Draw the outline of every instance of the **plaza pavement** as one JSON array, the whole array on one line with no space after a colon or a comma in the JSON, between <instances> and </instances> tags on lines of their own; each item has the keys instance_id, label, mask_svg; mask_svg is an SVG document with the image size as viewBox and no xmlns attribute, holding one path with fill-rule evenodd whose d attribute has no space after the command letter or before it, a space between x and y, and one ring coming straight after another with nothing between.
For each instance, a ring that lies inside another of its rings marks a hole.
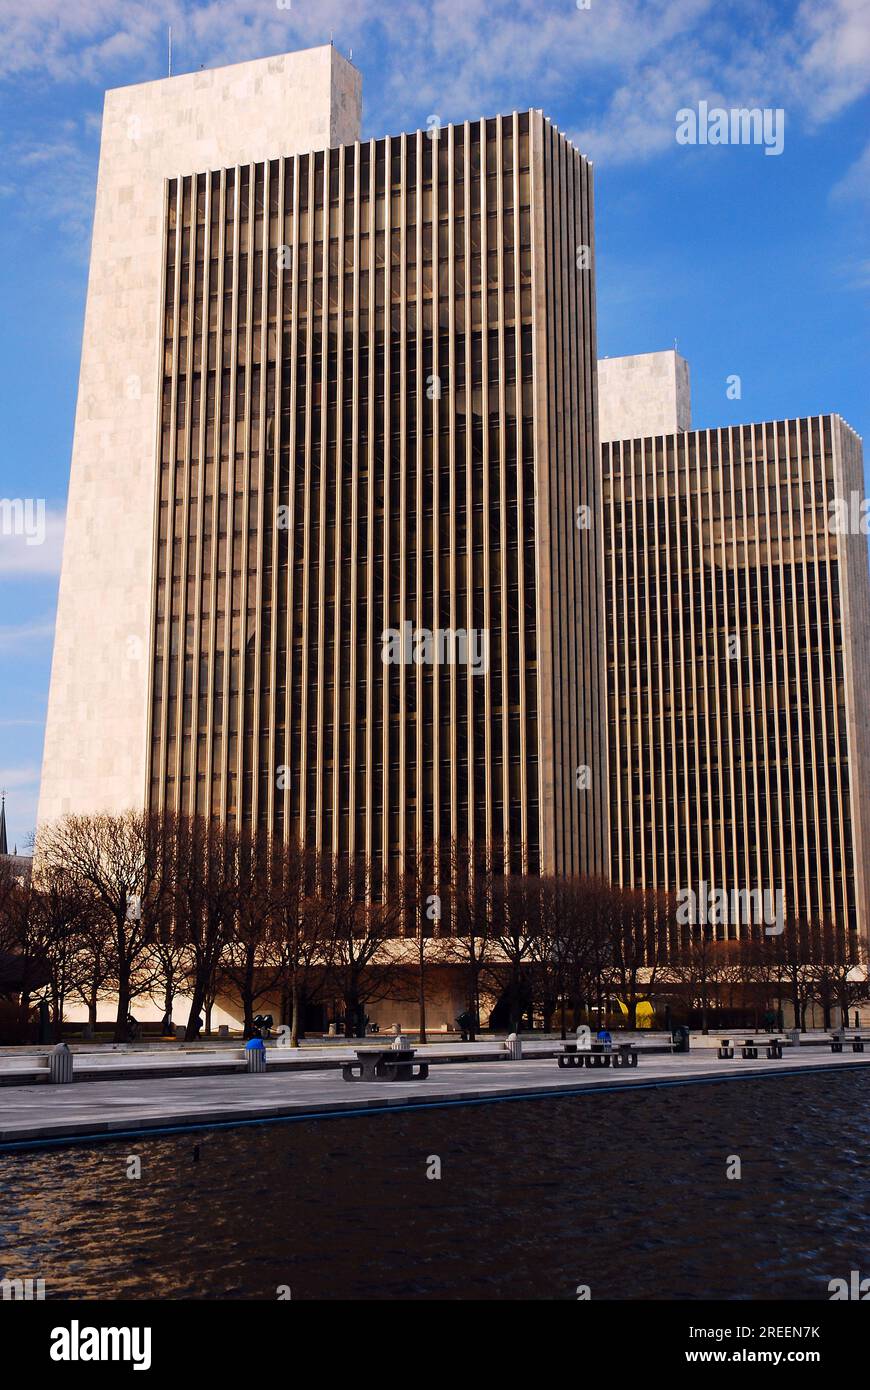
<instances>
[{"instance_id":1,"label":"plaza pavement","mask_svg":"<svg viewBox=\"0 0 870 1390\"><path fill-rule=\"evenodd\" d=\"M792 1049L780 1060L767 1060L761 1035L758 1060L719 1060L711 1047L684 1054L642 1054L637 1068L559 1068L554 1058L536 1055L535 1044L524 1044L524 1060L489 1062L471 1058L446 1065L432 1065L427 1081L346 1083L334 1064L341 1054L352 1055L346 1046L328 1048L330 1070L278 1070L270 1063L265 1074L208 1075L203 1061L189 1065L184 1075L155 1075L150 1066L138 1076L67 1085L17 1085L0 1088L0 1146L138 1134L167 1129L345 1114L373 1109L590 1093L597 1090L770 1077L870 1067L869 1054L832 1054L824 1047ZM438 1051L457 1051L454 1044L426 1049L429 1056ZM538 1045L538 1054L552 1049L553 1043Z\"/></svg>"}]
</instances>

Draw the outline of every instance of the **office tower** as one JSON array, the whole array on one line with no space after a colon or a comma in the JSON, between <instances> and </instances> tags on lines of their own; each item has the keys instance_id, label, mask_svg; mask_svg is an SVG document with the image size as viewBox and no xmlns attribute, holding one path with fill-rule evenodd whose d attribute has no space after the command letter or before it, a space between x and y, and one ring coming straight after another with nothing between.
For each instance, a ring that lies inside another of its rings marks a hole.
<instances>
[{"instance_id":1,"label":"office tower","mask_svg":"<svg viewBox=\"0 0 870 1390\"><path fill-rule=\"evenodd\" d=\"M783 893L785 917L832 924L867 938L868 736L860 702L870 674L870 605L866 532L853 523L864 491L861 442L839 415L609 440L602 443L610 733L612 875L617 882L678 890ZM732 922L721 934L740 935L741 926Z\"/></svg>"},{"instance_id":2,"label":"office tower","mask_svg":"<svg viewBox=\"0 0 870 1390\"><path fill-rule=\"evenodd\" d=\"M601 870L606 864L606 775L594 345L593 220L590 166L537 111L360 142L358 74L329 48L108 94L41 816L138 804L217 816L372 860L377 878L419 847L492 846L514 872Z\"/></svg>"}]
</instances>

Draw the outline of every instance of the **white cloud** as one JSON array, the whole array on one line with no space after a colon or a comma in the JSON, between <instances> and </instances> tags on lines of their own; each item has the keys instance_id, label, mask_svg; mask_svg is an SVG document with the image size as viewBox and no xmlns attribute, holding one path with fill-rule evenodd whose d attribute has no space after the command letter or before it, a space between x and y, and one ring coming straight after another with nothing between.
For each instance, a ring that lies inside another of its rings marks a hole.
<instances>
[{"instance_id":1,"label":"white cloud","mask_svg":"<svg viewBox=\"0 0 870 1390\"><path fill-rule=\"evenodd\" d=\"M54 621L36 621L15 626L0 626L0 651L6 651L30 642L43 642L53 640L55 627Z\"/></svg>"},{"instance_id":2,"label":"white cloud","mask_svg":"<svg viewBox=\"0 0 870 1390\"><path fill-rule=\"evenodd\" d=\"M7 791L17 788L31 788L39 785L40 777L40 769L34 765L27 765L23 767L10 767L0 768L0 787Z\"/></svg>"},{"instance_id":3,"label":"white cloud","mask_svg":"<svg viewBox=\"0 0 870 1390\"><path fill-rule=\"evenodd\" d=\"M364 67L366 53L378 48L379 78L364 90L381 132L393 118L405 126L412 115L420 125L432 111L447 120L502 109L506 95L520 105L538 105L575 86L581 101L588 90L593 110L609 89L606 113L588 131L602 130L600 145L611 157L644 158L662 147L665 129L696 88L706 94L720 84L727 104L790 105L812 123L830 119L870 86L870 29L867 0L804 0L796 7L764 0L733 0L726 8L711 0L593 0L587 11L565 0L391 0L294 0L290 9L279 9L273 0L126 0L122 7L113 0L4 0L5 45L0 50L0 76L40 74L59 80L87 80L98 86L165 75L167 26L172 23L176 68L179 72L325 42L332 31L343 52L353 45ZM614 120L621 122L627 139L603 141Z\"/></svg>"},{"instance_id":4,"label":"white cloud","mask_svg":"<svg viewBox=\"0 0 870 1390\"><path fill-rule=\"evenodd\" d=\"M674 144L676 111L704 99L713 107L783 107L787 128L793 118L813 130L870 90L870 0L834 0L823 6L811 0L789 16L756 1L739 0L727 8L727 28L714 12L694 14L697 22L681 29L653 27L647 34L648 44L642 56L622 65L619 81L609 101L588 125L571 134L576 144L593 159L629 163L651 157Z\"/></svg>"},{"instance_id":5,"label":"white cloud","mask_svg":"<svg viewBox=\"0 0 870 1390\"><path fill-rule=\"evenodd\" d=\"M859 202L870 200L870 141L863 152L831 190L831 196L835 201L850 202Z\"/></svg>"},{"instance_id":6,"label":"white cloud","mask_svg":"<svg viewBox=\"0 0 870 1390\"><path fill-rule=\"evenodd\" d=\"M870 90L870 3L866 0L830 0L822 6L817 0L803 0L797 15L796 34L798 50L793 72L794 95L812 119L821 123Z\"/></svg>"},{"instance_id":7,"label":"white cloud","mask_svg":"<svg viewBox=\"0 0 870 1390\"><path fill-rule=\"evenodd\" d=\"M31 544L25 534L9 535L0 530L0 575L58 575L61 568L65 519L64 513L46 507L44 521L45 525L44 538L41 543Z\"/></svg>"}]
</instances>

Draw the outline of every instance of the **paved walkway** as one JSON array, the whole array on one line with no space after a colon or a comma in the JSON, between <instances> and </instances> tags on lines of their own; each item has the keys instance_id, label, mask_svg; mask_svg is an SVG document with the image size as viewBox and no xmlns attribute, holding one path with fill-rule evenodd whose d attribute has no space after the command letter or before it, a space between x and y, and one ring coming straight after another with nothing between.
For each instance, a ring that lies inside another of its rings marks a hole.
<instances>
[{"instance_id":1,"label":"paved walkway","mask_svg":"<svg viewBox=\"0 0 870 1390\"><path fill-rule=\"evenodd\" d=\"M137 1133L168 1128L319 1115L340 1115L373 1108L587 1092L602 1088L617 1088L781 1075L870 1066L870 1056L848 1052L839 1056L818 1048L787 1054L783 1060L718 1060L713 1052L642 1057L637 1069L559 1069L555 1061L531 1056L521 1062L483 1063L467 1062L433 1066L426 1082L344 1083L339 1071L274 1072L258 1075L155 1077L55 1086L18 1086L0 1091L0 1145Z\"/></svg>"}]
</instances>

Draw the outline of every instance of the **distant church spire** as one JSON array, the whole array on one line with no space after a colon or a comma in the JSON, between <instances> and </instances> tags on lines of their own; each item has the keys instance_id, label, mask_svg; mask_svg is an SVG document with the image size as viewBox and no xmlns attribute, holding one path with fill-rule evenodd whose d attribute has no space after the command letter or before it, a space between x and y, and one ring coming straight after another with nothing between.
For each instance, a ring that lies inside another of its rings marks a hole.
<instances>
[{"instance_id":1,"label":"distant church spire","mask_svg":"<svg viewBox=\"0 0 870 1390\"><path fill-rule=\"evenodd\" d=\"M0 856L4 856L8 855L8 850L5 809L5 790L0 797Z\"/></svg>"}]
</instances>

